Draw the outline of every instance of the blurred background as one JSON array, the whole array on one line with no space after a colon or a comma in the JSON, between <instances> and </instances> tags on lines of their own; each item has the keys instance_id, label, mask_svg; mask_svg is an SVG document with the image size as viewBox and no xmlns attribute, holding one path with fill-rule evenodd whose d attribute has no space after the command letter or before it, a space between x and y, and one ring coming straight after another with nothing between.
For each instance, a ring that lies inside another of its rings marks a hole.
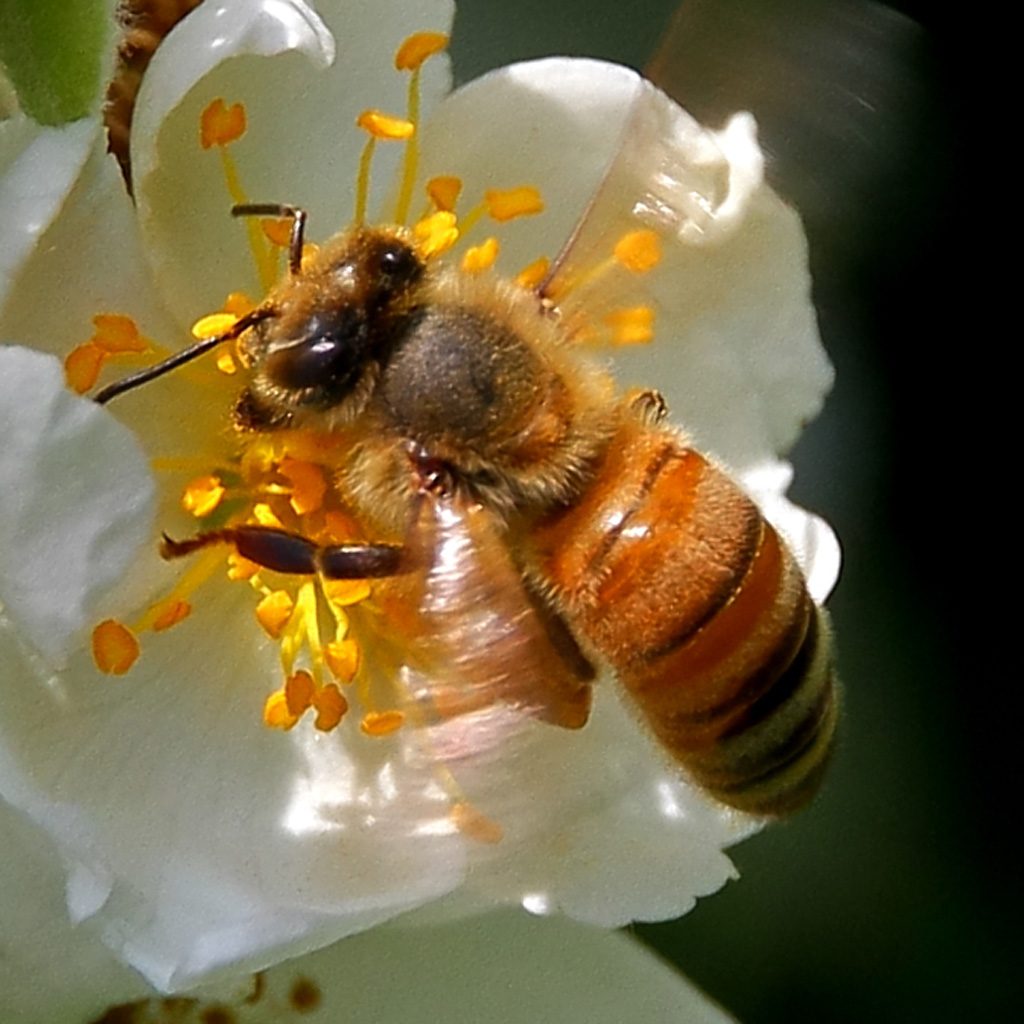
<instances>
[{"instance_id":1,"label":"blurred background","mask_svg":"<svg viewBox=\"0 0 1024 1024\"><path fill-rule=\"evenodd\" d=\"M986 476L992 441L977 430L985 345L976 279L992 280L982 233L988 200L975 165L997 160L998 135L986 161L969 152L968 119L982 108L968 95L974 58L968 29L981 15L950 5L902 4L886 10L855 0L691 0L674 46L685 57L671 74L678 99L701 119L716 125L728 110L749 107L758 114L779 186L807 221L821 330L838 373L834 394L796 448L794 499L830 520L845 546L844 574L831 601L846 705L838 754L823 793L808 811L731 851L743 877L678 921L633 929L744 1023L1014 1020L1019 998L1021 884L1005 784L1016 725L1005 658L987 654L983 639L996 633L986 577L1001 565L1002 480ZM599 56L644 69L664 37L676 7L674 0L517 0L460 0L452 49L459 82L510 61L551 54Z\"/></svg>"}]
</instances>

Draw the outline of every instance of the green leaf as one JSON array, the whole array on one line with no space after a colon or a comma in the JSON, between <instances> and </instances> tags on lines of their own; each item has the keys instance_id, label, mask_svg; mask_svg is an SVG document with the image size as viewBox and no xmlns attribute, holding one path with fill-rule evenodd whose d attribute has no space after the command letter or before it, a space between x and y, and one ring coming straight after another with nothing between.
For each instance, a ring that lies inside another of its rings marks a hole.
<instances>
[{"instance_id":1,"label":"green leaf","mask_svg":"<svg viewBox=\"0 0 1024 1024\"><path fill-rule=\"evenodd\" d=\"M16 91L23 110L40 124L59 125L87 115L98 107L102 70L108 58L107 52L113 28L109 3L104 0L0 0L0 61Z\"/></svg>"}]
</instances>

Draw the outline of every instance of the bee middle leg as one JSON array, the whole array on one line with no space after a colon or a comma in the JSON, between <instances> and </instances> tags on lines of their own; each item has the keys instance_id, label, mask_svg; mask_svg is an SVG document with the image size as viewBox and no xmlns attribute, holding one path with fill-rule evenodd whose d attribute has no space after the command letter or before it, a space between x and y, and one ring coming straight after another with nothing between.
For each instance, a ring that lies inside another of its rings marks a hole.
<instances>
[{"instance_id":1,"label":"bee middle leg","mask_svg":"<svg viewBox=\"0 0 1024 1024\"><path fill-rule=\"evenodd\" d=\"M205 532L183 541L176 541L164 534L160 550L163 559L172 559L186 556L204 548L218 544L230 544L243 557L265 568L282 573L301 575L318 574L324 578L336 580L390 577L403 572L405 567L404 547L400 545L359 543L355 544L320 545L298 534L272 527L243 526Z\"/></svg>"}]
</instances>

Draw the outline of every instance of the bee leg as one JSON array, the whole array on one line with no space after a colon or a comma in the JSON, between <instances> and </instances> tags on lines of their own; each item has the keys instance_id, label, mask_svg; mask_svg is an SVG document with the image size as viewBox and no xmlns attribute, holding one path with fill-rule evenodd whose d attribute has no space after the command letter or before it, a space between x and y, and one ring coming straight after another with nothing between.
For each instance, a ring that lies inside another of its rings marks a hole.
<instances>
[{"instance_id":1,"label":"bee leg","mask_svg":"<svg viewBox=\"0 0 1024 1024\"><path fill-rule=\"evenodd\" d=\"M164 559L183 557L203 548L217 544L231 544L241 556L265 568L288 574L303 575L318 574L327 579L359 579L394 576L404 570L404 547L396 545L359 543L355 544L319 545L300 535L275 528L256 526L245 526L205 532L184 541L176 541L164 535L160 551Z\"/></svg>"},{"instance_id":2,"label":"bee leg","mask_svg":"<svg viewBox=\"0 0 1024 1024\"><path fill-rule=\"evenodd\" d=\"M645 426L652 427L656 426L664 420L668 412L668 406L662 394L655 389L635 388L629 391L626 396L626 403L630 410Z\"/></svg>"},{"instance_id":3,"label":"bee leg","mask_svg":"<svg viewBox=\"0 0 1024 1024\"><path fill-rule=\"evenodd\" d=\"M233 205L231 212L233 216L257 216L274 217L283 219L291 218L292 224L289 242L289 273L294 277L300 273L304 235L307 212L303 209L286 204L264 203Z\"/></svg>"}]
</instances>

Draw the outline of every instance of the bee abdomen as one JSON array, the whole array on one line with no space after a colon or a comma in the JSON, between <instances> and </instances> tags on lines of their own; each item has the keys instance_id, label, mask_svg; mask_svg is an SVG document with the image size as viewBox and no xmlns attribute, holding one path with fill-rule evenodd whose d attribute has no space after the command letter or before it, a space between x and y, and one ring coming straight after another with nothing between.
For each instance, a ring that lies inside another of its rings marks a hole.
<instances>
[{"instance_id":1,"label":"bee abdomen","mask_svg":"<svg viewBox=\"0 0 1024 1024\"><path fill-rule=\"evenodd\" d=\"M581 637L614 668L659 741L705 790L729 805L754 813L780 814L795 810L813 795L827 764L837 712L826 617L812 602L794 558L752 502L731 479L670 432L641 430L628 425L614 439L591 485L571 509L561 510L536 530L542 570Z\"/></svg>"}]
</instances>

